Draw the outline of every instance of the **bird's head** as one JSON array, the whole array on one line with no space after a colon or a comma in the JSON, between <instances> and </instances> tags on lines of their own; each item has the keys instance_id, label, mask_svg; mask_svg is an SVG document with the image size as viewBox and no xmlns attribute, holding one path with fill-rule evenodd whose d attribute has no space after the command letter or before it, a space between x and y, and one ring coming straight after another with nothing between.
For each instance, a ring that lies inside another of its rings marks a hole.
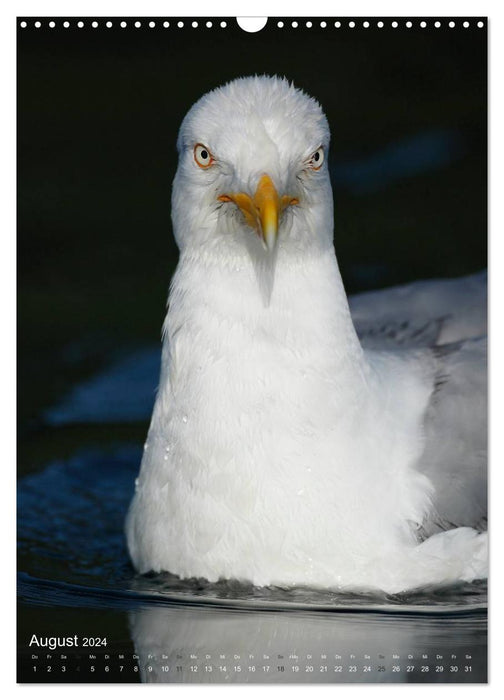
<instances>
[{"instance_id":1,"label":"bird's head","mask_svg":"<svg viewBox=\"0 0 504 700\"><path fill-rule=\"evenodd\" d=\"M237 247L257 247L257 254L267 255L280 245L302 254L315 247L332 242L332 196L327 166L329 130L326 118L318 102L280 77L254 76L235 80L203 96L190 110L183 121L178 138L179 162L172 195L172 213L175 235L180 248L188 246Z\"/></svg>"}]
</instances>

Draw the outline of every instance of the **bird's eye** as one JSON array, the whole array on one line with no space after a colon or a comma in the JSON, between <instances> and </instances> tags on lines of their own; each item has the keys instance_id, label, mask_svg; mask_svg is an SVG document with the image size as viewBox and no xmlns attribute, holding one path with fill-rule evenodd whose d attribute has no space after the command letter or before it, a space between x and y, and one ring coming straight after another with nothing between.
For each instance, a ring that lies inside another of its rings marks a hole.
<instances>
[{"instance_id":1,"label":"bird's eye","mask_svg":"<svg viewBox=\"0 0 504 700\"><path fill-rule=\"evenodd\" d=\"M324 151L322 146L314 152L309 159L308 162L309 167L315 170L319 170L322 165L324 161Z\"/></svg>"},{"instance_id":2,"label":"bird's eye","mask_svg":"<svg viewBox=\"0 0 504 700\"><path fill-rule=\"evenodd\" d=\"M211 166L215 161L209 149L201 143L195 145L194 150L194 159L199 167L203 168L207 168Z\"/></svg>"}]
</instances>

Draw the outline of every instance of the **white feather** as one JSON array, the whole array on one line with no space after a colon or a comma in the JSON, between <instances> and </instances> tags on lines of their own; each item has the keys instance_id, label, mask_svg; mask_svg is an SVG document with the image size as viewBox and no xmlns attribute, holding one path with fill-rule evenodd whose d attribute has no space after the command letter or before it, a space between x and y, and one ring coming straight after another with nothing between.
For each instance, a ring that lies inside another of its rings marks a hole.
<instances>
[{"instance_id":1,"label":"white feather","mask_svg":"<svg viewBox=\"0 0 504 700\"><path fill-rule=\"evenodd\" d=\"M333 248L332 195L327 167L307 172L302 163L322 144L327 151L330 131L320 105L283 79L257 77L237 80L203 97L184 118L178 141L180 159L173 190L172 217L181 258L172 282L165 325L160 383L136 491L127 519L127 538L132 561L139 572L167 570L182 577L239 578L258 584L377 588L392 592L416 586L486 576L485 537L466 527L437 535L419 545L421 528L440 517L443 498L435 490L447 486L434 472L453 456L441 451L426 462L426 439L434 432L432 400L440 372L440 358L427 349L363 350L354 327ZM299 197L299 206L289 208L281 221L276 259L270 258L233 203L222 205L216 198L227 191L253 192L262 174L269 173L279 192ZM219 162L205 171L196 166L192 152L196 142L208 146ZM446 396L442 421L448 422L452 397ZM449 372L458 363L450 359Z\"/></svg>"}]
</instances>

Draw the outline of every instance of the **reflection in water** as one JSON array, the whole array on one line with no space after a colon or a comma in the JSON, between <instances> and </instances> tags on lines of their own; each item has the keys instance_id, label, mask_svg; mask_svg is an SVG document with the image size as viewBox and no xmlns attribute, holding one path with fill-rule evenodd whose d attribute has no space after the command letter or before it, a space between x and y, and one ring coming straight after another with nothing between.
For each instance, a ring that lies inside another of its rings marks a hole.
<instances>
[{"instance_id":1,"label":"reflection in water","mask_svg":"<svg viewBox=\"0 0 504 700\"><path fill-rule=\"evenodd\" d=\"M371 613L335 613L219 611L194 608L151 607L130 613L132 636L136 651L140 658L142 682L446 682L483 682L486 676L485 646L486 636L484 615L441 617Z\"/></svg>"}]
</instances>

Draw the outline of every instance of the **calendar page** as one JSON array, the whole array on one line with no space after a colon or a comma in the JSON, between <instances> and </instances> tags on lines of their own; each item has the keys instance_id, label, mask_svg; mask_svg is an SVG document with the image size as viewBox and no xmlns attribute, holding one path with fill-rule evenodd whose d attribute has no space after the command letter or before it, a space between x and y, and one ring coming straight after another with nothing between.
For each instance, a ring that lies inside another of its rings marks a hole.
<instances>
[{"instance_id":1,"label":"calendar page","mask_svg":"<svg viewBox=\"0 0 504 700\"><path fill-rule=\"evenodd\" d=\"M18 683L486 683L487 679L487 30L486 17L221 17L44 16L17 18L18 290Z\"/></svg>"}]
</instances>

